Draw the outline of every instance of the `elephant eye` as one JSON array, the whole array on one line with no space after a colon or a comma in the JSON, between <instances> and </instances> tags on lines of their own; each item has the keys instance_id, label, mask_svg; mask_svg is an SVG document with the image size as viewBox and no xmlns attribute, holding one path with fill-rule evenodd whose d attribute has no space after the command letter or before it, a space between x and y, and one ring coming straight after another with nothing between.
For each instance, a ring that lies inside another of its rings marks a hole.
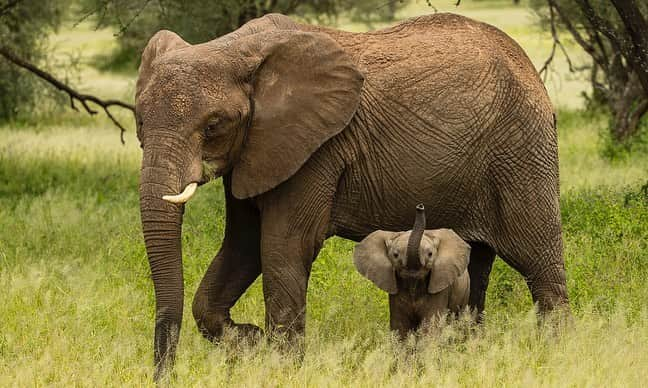
<instances>
[{"instance_id":1,"label":"elephant eye","mask_svg":"<svg viewBox=\"0 0 648 388\"><path fill-rule=\"evenodd\" d=\"M432 257L432 253L430 251L428 254L428 257L432 258L430 257Z\"/></svg>"},{"instance_id":2,"label":"elephant eye","mask_svg":"<svg viewBox=\"0 0 648 388\"><path fill-rule=\"evenodd\" d=\"M393 255L394 258L398 258L399 254L396 252L394 252Z\"/></svg>"},{"instance_id":3,"label":"elephant eye","mask_svg":"<svg viewBox=\"0 0 648 388\"><path fill-rule=\"evenodd\" d=\"M222 120L219 118L215 118L211 120L210 120L205 129L204 128L204 133L205 137L210 138L219 136L224 134L224 129L222 125Z\"/></svg>"}]
</instances>

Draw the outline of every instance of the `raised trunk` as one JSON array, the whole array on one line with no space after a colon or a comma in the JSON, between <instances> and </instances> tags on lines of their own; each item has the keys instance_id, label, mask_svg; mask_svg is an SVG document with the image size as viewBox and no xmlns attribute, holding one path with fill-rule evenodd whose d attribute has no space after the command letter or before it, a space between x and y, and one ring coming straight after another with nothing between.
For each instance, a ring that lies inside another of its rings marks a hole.
<instances>
[{"instance_id":1,"label":"raised trunk","mask_svg":"<svg viewBox=\"0 0 648 388\"><path fill-rule=\"evenodd\" d=\"M181 230L184 205L170 203L161 199L164 194L179 192L180 188L179 179L170 174L168 165L164 165L153 155L148 155L145 148L141 171L140 194L140 207L143 233L155 291L156 305L156 312L154 346L155 378L156 382L172 366L178 341L183 311L183 281L181 239Z\"/></svg>"},{"instance_id":2,"label":"raised trunk","mask_svg":"<svg viewBox=\"0 0 648 388\"><path fill-rule=\"evenodd\" d=\"M420 269L421 265L419 254L419 250L420 244L426 225L425 209L423 203L416 206L416 217L412 232L408 241L407 254L407 268L413 270Z\"/></svg>"}]
</instances>

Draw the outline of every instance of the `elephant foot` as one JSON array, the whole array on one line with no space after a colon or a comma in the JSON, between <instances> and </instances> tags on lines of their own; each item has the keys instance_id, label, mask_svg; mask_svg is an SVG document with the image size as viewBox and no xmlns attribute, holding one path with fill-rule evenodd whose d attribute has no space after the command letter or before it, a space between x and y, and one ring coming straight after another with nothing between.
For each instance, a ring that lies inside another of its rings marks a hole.
<instances>
[{"instance_id":1,"label":"elephant foot","mask_svg":"<svg viewBox=\"0 0 648 388\"><path fill-rule=\"evenodd\" d=\"M230 323L226 327L228 331L235 331L237 337L243 337L251 339L258 340L264 334L263 330L259 327L253 324L245 323L237 324L230 320Z\"/></svg>"},{"instance_id":2,"label":"elephant foot","mask_svg":"<svg viewBox=\"0 0 648 388\"><path fill-rule=\"evenodd\" d=\"M255 325L246 323L238 324L230 319L232 318L216 319L207 315L197 322L201 334L208 340L217 344L224 336L226 332L237 338L247 338L253 340L255 343L263 334L263 330Z\"/></svg>"},{"instance_id":3,"label":"elephant foot","mask_svg":"<svg viewBox=\"0 0 648 388\"><path fill-rule=\"evenodd\" d=\"M281 356L284 362L293 363L297 366L304 361L306 353L305 336L298 336L290 335L287 333L278 333L274 332L266 337L271 348Z\"/></svg>"},{"instance_id":4,"label":"elephant foot","mask_svg":"<svg viewBox=\"0 0 648 388\"><path fill-rule=\"evenodd\" d=\"M302 361L305 355L305 346L306 348L305 336L303 332L296 332L292 330L283 330L274 328L267 333L267 337L271 344L273 349L281 353L284 357L293 359L295 361Z\"/></svg>"}]
</instances>

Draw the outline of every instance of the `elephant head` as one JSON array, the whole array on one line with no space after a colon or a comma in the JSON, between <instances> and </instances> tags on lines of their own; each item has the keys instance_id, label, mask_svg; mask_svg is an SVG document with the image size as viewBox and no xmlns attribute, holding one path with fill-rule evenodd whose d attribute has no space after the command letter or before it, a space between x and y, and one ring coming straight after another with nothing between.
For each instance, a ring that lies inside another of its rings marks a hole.
<instances>
[{"instance_id":1,"label":"elephant head","mask_svg":"<svg viewBox=\"0 0 648 388\"><path fill-rule=\"evenodd\" d=\"M408 281L424 279L429 273L429 280L426 291L430 294L436 294L448 288L466 271L468 265L470 253L470 246L453 231L448 229L425 230L425 215L423 205L418 205L415 224L413 230L405 232L391 232L379 230L370 234L356 246L354 253L354 263L358 271L381 289L393 295L398 293L398 278Z\"/></svg>"},{"instance_id":2,"label":"elephant head","mask_svg":"<svg viewBox=\"0 0 648 388\"><path fill-rule=\"evenodd\" d=\"M363 77L340 45L327 35L300 31L289 18L279 15L269 15L250 22L233 33L203 44L191 45L172 32L160 31L152 37L143 52L136 89L137 134L143 150L140 187L140 204L144 238L154 284L156 300L155 357L158 372L165 370L164 363L173 359L183 311L183 284L181 242L181 229L184 204L201 184L226 174L231 177L232 194L239 199L249 198L271 190L292 176L322 144L345 128L359 105Z\"/></svg>"}]
</instances>

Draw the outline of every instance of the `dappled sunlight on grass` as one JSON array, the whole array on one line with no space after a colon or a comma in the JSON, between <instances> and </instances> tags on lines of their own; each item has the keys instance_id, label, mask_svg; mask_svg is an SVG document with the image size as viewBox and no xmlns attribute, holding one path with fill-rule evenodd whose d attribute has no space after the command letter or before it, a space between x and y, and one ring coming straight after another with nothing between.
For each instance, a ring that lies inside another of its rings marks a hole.
<instances>
[{"instance_id":1,"label":"dappled sunlight on grass","mask_svg":"<svg viewBox=\"0 0 648 388\"><path fill-rule=\"evenodd\" d=\"M638 153L625 159L611 160L603 156L602 148L604 146L601 134L606 130L608 118L601 114L585 114L587 113L561 110L557 114L559 136L560 176L561 192L591 188L604 185L619 188L645 183L648 179L648 153Z\"/></svg>"}]
</instances>

